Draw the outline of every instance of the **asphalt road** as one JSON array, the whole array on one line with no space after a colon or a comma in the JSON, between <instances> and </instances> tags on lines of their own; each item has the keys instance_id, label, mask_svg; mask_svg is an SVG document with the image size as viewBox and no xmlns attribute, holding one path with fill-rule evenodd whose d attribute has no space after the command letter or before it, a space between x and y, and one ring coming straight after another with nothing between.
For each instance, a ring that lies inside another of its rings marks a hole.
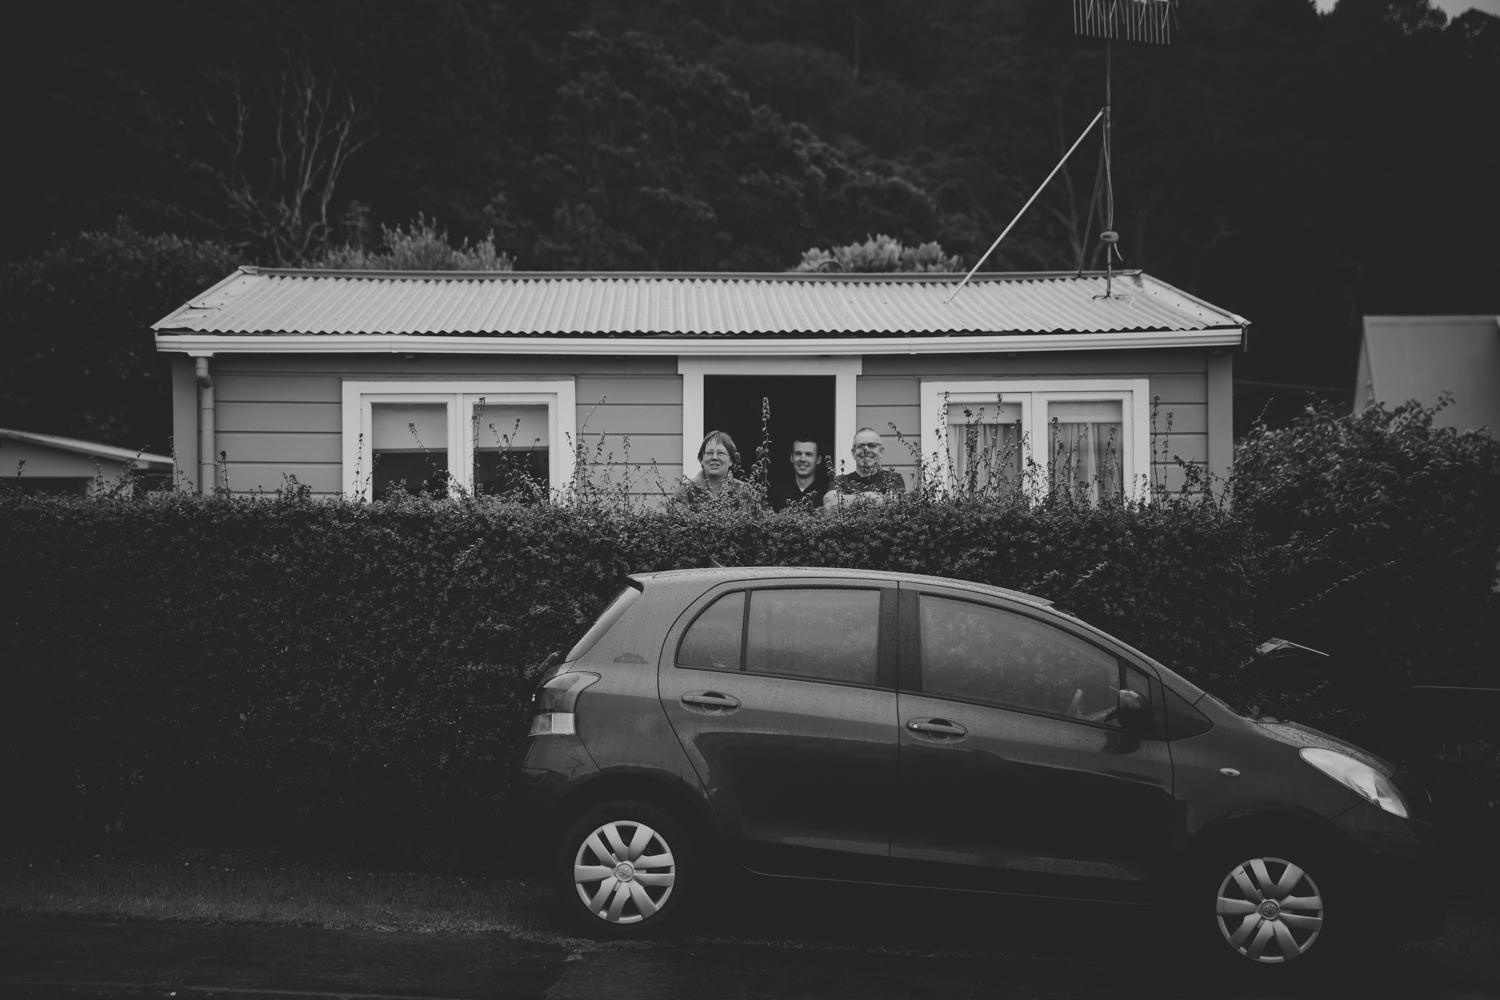
<instances>
[{"instance_id":1,"label":"asphalt road","mask_svg":"<svg viewBox=\"0 0 1500 1000\"><path fill-rule=\"evenodd\" d=\"M366 997L464 1000L746 998L967 998L1222 997L1240 1000L1333 996L1454 999L1500 998L1495 952L1500 943L1500 916L1487 909L1459 908L1442 940L1431 946L1387 950L1329 980L1280 991L1179 963L1148 918L1135 911L1017 910L998 915L980 903L958 911L853 897L846 900L788 900L745 914L723 915L674 940L639 946L520 941L500 934L414 933L279 926L85 920L53 917L0 916L0 997L33 998Z\"/></svg>"}]
</instances>

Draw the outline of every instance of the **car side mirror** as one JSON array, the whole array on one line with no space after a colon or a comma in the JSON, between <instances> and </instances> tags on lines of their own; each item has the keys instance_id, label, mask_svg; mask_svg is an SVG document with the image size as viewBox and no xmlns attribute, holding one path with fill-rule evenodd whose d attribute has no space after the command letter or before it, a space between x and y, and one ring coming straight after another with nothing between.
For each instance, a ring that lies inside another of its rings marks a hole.
<instances>
[{"instance_id":1,"label":"car side mirror","mask_svg":"<svg viewBox=\"0 0 1500 1000\"><path fill-rule=\"evenodd\" d=\"M1292 692L1308 690L1331 678L1329 654L1282 639L1274 638L1261 644L1246 665L1262 684L1273 690Z\"/></svg>"},{"instance_id":2,"label":"car side mirror","mask_svg":"<svg viewBox=\"0 0 1500 1000\"><path fill-rule=\"evenodd\" d=\"M1150 730L1154 722L1154 710L1148 699L1137 691L1122 688L1118 693L1117 707L1114 716L1124 730L1136 735L1140 735Z\"/></svg>"}]
</instances>

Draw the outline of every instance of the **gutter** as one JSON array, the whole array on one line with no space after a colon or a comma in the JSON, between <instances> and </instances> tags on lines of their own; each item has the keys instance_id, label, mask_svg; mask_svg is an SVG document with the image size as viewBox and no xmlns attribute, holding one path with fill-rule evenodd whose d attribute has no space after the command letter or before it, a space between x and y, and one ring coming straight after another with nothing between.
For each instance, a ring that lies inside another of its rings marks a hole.
<instances>
[{"instance_id":1,"label":"gutter","mask_svg":"<svg viewBox=\"0 0 1500 1000\"><path fill-rule=\"evenodd\" d=\"M1238 325L1187 331L1158 330L1094 333L1008 334L930 337L743 338L729 336L680 338L653 337L459 336L412 334L280 334L260 335L157 332L155 339L157 350L201 356L219 353L322 353L326 354L379 353L661 356L760 356L938 354L1008 352L1012 353L1069 350L1111 350L1241 346L1246 330Z\"/></svg>"}]
</instances>

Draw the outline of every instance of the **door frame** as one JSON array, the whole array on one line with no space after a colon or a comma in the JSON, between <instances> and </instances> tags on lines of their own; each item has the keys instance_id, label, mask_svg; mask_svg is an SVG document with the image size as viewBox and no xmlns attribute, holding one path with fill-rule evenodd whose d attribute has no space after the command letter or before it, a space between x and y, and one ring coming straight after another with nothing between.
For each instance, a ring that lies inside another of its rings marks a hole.
<instances>
[{"instance_id":1,"label":"door frame","mask_svg":"<svg viewBox=\"0 0 1500 1000\"><path fill-rule=\"evenodd\" d=\"M852 442L857 427L856 404L856 380L862 374L863 356L727 356L678 356L678 370L683 379L682 456L684 477L692 478L702 471L693 442L701 439L704 416L704 375L835 376L834 447L835 452L846 442Z\"/></svg>"}]
</instances>

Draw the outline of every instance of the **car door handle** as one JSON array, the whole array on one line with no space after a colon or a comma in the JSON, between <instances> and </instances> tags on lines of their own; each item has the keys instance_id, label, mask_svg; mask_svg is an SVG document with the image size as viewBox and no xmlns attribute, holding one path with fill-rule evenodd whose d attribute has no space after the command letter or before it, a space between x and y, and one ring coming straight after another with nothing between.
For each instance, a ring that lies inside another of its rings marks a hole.
<instances>
[{"instance_id":1,"label":"car door handle","mask_svg":"<svg viewBox=\"0 0 1500 1000\"><path fill-rule=\"evenodd\" d=\"M963 727L942 719L920 719L907 722L908 729L933 735L939 737L962 737L967 735L967 730Z\"/></svg>"},{"instance_id":2,"label":"car door handle","mask_svg":"<svg viewBox=\"0 0 1500 1000\"><path fill-rule=\"evenodd\" d=\"M741 703L734 697L711 691L704 692L690 692L682 695L681 700L684 704L701 706L705 708L728 710L737 709Z\"/></svg>"}]
</instances>

